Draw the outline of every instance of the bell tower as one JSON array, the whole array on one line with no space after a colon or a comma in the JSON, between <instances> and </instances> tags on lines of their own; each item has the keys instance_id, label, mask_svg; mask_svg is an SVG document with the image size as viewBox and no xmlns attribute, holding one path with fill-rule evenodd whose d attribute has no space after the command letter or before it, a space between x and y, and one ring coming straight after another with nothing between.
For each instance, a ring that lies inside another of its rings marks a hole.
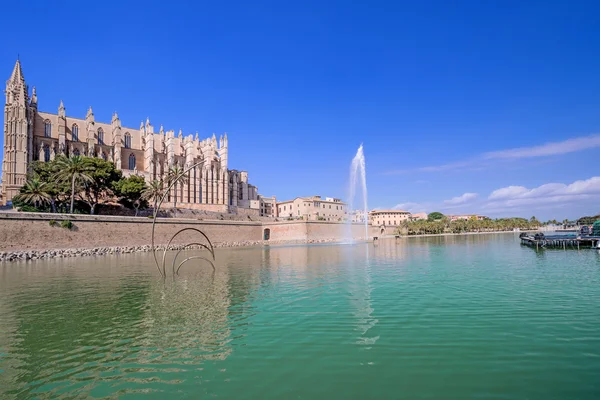
<instances>
[{"instance_id":1,"label":"bell tower","mask_svg":"<svg viewBox=\"0 0 600 400\"><path fill-rule=\"evenodd\" d=\"M33 153L32 143L34 114L29 101L28 89L23 74L20 61L17 60L12 73L6 84L6 98L4 112L4 156L2 166L2 194L5 201L10 201L19 191L26 181L28 162Z\"/></svg>"}]
</instances>

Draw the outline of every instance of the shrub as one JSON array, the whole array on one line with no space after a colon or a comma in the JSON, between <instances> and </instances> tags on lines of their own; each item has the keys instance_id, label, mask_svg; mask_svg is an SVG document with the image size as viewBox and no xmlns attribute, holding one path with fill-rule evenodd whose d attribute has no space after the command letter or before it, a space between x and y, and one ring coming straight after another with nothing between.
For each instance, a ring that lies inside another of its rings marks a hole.
<instances>
[{"instance_id":1,"label":"shrub","mask_svg":"<svg viewBox=\"0 0 600 400\"><path fill-rule=\"evenodd\" d=\"M52 219L52 220L49 221L49 225L52 227L54 227L58 225L57 221L56 221Z\"/></svg>"},{"instance_id":2,"label":"shrub","mask_svg":"<svg viewBox=\"0 0 600 400\"><path fill-rule=\"evenodd\" d=\"M155 217L152 215L148 215L147 218L152 219Z\"/></svg>"},{"instance_id":3,"label":"shrub","mask_svg":"<svg viewBox=\"0 0 600 400\"><path fill-rule=\"evenodd\" d=\"M73 223L69 220L62 220L60 226L61 224L61 227L71 230L73 227Z\"/></svg>"}]
</instances>

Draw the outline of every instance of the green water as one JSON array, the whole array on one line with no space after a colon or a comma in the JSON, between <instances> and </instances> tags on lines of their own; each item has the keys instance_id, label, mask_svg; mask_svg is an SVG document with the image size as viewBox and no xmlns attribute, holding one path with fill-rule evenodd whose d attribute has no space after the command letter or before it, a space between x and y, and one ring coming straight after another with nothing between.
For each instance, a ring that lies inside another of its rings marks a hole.
<instances>
[{"instance_id":1,"label":"green water","mask_svg":"<svg viewBox=\"0 0 600 400\"><path fill-rule=\"evenodd\" d=\"M513 233L443 238L417 238L351 246L308 246L225 250L218 253L216 273L205 267L187 266L178 280L162 282L148 254L102 258L72 259L0 265L0 398L114 398L343 399L600 399L600 254L595 250L548 250L540 252L519 245Z\"/></svg>"}]
</instances>

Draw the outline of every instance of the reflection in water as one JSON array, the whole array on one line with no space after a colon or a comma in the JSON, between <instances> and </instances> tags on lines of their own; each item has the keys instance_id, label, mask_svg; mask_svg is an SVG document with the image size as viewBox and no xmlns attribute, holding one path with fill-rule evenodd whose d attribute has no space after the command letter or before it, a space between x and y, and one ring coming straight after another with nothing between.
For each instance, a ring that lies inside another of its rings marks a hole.
<instances>
[{"instance_id":1,"label":"reflection in water","mask_svg":"<svg viewBox=\"0 0 600 400\"><path fill-rule=\"evenodd\" d=\"M360 336L357 342L358 344L367 345L374 345L379 337L380 336L368 336L367 333L377 324L378 320L372 317L374 311L371 298L372 293L371 276L371 262L369 258L369 245L363 245L365 255L363 265L357 265L358 276L362 276L364 282L357 282L357 286L354 294L356 297L356 306L357 310L355 315L358 319Z\"/></svg>"},{"instance_id":2,"label":"reflection in water","mask_svg":"<svg viewBox=\"0 0 600 400\"><path fill-rule=\"evenodd\" d=\"M151 256L142 254L98 258L45 261L0 266L0 398L118 398L133 394L147 398L397 398L400 392L407 398L598 398L600 322L596 306L600 300L600 255L595 251L548 251L542 256L528 248L520 247L515 234L379 240L377 244L292 246L217 251L217 270L191 268L183 270L179 280L163 282L155 268Z\"/></svg>"}]
</instances>

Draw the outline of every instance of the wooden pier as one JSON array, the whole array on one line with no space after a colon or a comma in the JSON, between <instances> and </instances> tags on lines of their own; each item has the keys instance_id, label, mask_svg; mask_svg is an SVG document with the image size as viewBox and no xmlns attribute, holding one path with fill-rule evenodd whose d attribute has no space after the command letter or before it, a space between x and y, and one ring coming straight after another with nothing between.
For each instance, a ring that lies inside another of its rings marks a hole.
<instances>
[{"instance_id":1,"label":"wooden pier","mask_svg":"<svg viewBox=\"0 0 600 400\"><path fill-rule=\"evenodd\" d=\"M552 248L560 248L565 249L569 248L573 249L590 248L600 249L600 236L586 236L560 235L545 235L541 233L532 234L528 233L522 233L519 237L521 241L521 244L531 246L537 249Z\"/></svg>"}]
</instances>

